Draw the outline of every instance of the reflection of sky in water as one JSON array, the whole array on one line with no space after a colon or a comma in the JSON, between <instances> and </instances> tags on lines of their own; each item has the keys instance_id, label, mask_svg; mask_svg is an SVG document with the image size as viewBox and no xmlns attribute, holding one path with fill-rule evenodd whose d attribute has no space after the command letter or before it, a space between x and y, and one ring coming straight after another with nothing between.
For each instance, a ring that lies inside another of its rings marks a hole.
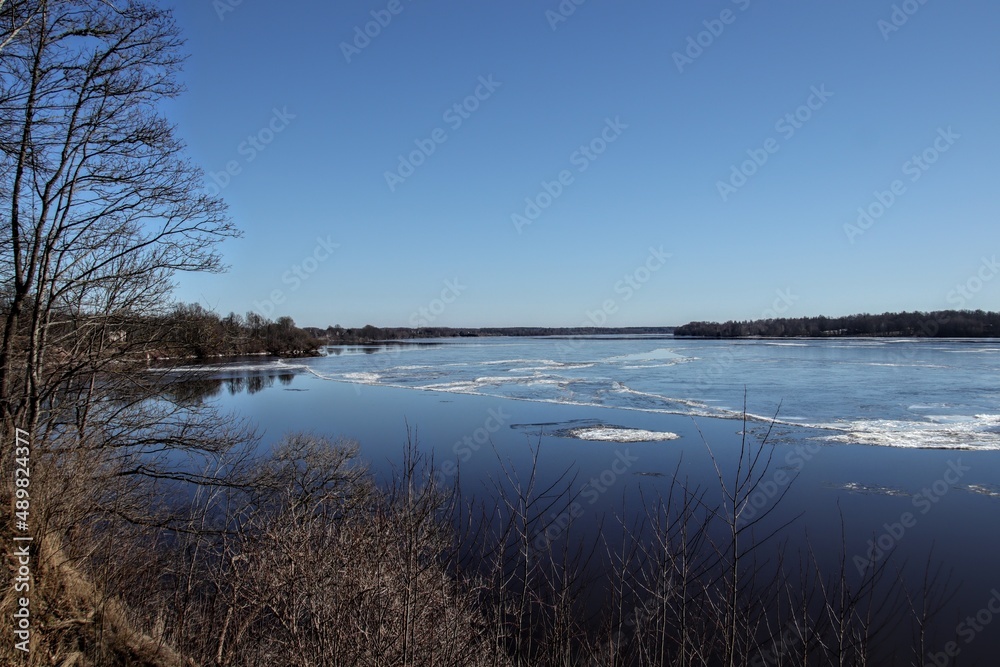
<instances>
[{"instance_id":1,"label":"reflection of sky in water","mask_svg":"<svg viewBox=\"0 0 1000 667\"><path fill-rule=\"evenodd\" d=\"M772 525L800 516L790 533L792 550L805 547L801 537L808 529L810 550L831 561L840 554L841 518L845 521L849 556L864 552L866 542L909 510L918 521L897 546L899 560L922 564L933 547L934 558L960 574L964 584L951 604L966 613L977 610L996 581L995 554L1000 547L1000 533L980 528L1000 522L1000 462L994 452L927 449L938 440L945 446L966 443L982 449L993 445L998 432L1000 349L996 342L795 341L795 346L751 342L647 340L576 341L499 339L364 351L347 349L326 358L221 362L185 390L189 397L201 391L224 410L251 417L262 428L262 446L268 446L289 430L308 430L357 439L375 475L387 476L400 456L408 432L439 461L460 461L463 490L474 494L499 476L500 460L523 473L530 467L531 448L540 446L540 483L554 480L569 468L578 491L625 452L637 459L588 510L579 528L598 531L597 516L615 516L668 489L675 473L717 498L717 482L706 441L725 472L734 469L743 426L738 420L745 384L750 412L765 416L782 401L780 418L768 437L776 446L772 470L798 475ZM913 504L912 497L934 484L957 458L972 469L924 516ZM581 429L677 433L677 440L624 442L579 439L571 431ZM505 414L504 424L473 450L461 446L486 423L490 409ZM978 646L986 657L1000 650L1000 635L983 636ZM769 429L765 422L750 422L746 429L750 442L758 442ZM817 447L803 465L795 455L805 447ZM896 446L846 446L838 441ZM809 425L837 426L840 430L816 430Z\"/></svg>"},{"instance_id":2,"label":"reflection of sky in water","mask_svg":"<svg viewBox=\"0 0 1000 667\"><path fill-rule=\"evenodd\" d=\"M225 378L231 391L260 391L275 374L308 373L327 380L509 398L532 401L589 405L707 417L742 418L744 390L751 399L751 417L761 422L777 414L779 422L828 429L827 437L837 442L904 447L1000 449L1000 347L993 341L887 340L708 341L661 339L501 339L450 340L440 343L335 347L325 358L251 361L242 366L230 362L216 365L216 376ZM251 380L256 370L268 380Z\"/></svg>"}]
</instances>

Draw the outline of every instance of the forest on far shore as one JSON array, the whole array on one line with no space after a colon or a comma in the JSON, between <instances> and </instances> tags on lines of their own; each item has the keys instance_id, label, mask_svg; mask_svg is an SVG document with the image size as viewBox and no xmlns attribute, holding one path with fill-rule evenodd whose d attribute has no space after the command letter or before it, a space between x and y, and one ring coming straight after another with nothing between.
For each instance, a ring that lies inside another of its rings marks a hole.
<instances>
[{"instance_id":1,"label":"forest on far shore","mask_svg":"<svg viewBox=\"0 0 1000 667\"><path fill-rule=\"evenodd\" d=\"M726 338L761 337L919 337L942 338L987 338L1000 336L1000 312L946 310L931 312L911 312L872 314L860 314L841 317L825 317L781 318L751 321L705 322L692 322L676 328L674 335L680 337Z\"/></svg>"},{"instance_id":2,"label":"forest on far shore","mask_svg":"<svg viewBox=\"0 0 1000 667\"><path fill-rule=\"evenodd\" d=\"M604 335L669 335L674 332L674 327L651 326L647 327L493 327L467 328L441 327L377 327L369 324L359 328L345 328L338 325L323 329L316 327L302 327L306 333L329 344L349 344L412 339L464 337L491 337L495 336L526 337L561 336L566 337Z\"/></svg>"}]
</instances>

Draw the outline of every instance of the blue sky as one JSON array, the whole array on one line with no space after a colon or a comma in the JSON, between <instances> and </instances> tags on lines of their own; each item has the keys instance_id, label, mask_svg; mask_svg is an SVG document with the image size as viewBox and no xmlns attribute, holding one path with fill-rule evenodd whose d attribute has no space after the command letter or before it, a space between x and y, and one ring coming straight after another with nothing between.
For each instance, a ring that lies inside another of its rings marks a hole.
<instances>
[{"instance_id":1,"label":"blue sky","mask_svg":"<svg viewBox=\"0 0 1000 667\"><path fill-rule=\"evenodd\" d=\"M1000 309L1000 279L993 258L998 253L1000 118L1000 5L979 0L827 1L598 2L433 2L422 0L282 3L260 0L195 0L176 7L190 55L183 75L188 91L165 109L198 164L209 173L206 188L220 189L245 237L223 245L228 274L179 276L177 298L220 310L292 316L300 325L579 326L675 325L689 321L947 308Z\"/></svg>"}]
</instances>

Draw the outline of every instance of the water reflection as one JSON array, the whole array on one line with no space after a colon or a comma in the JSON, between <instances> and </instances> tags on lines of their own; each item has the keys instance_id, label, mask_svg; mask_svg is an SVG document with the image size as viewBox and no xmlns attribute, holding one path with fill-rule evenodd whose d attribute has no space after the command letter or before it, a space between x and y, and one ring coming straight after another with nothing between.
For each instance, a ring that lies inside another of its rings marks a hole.
<instances>
[{"instance_id":1,"label":"water reflection","mask_svg":"<svg viewBox=\"0 0 1000 667\"><path fill-rule=\"evenodd\" d=\"M168 382L164 384L162 392L164 397L176 405L192 407L202 404L205 400L219 395L222 388L222 381L210 379L189 379L185 381Z\"/></svg>"},{"instance_id":2,"label":"water reflection","mask_svg":"<svg viewBox=\"0 0 1000 667\"><path fill-rule=\"evenodd\" d=\"M226 377L170 378L162 384L161 395L168 400L180 406L194 406L221 395L223 390L231 396L243 393L254 394L275 386L276 379L282 386L287 387L294 383L295 373L278 373L263 371L250 371L241 374Z\"/></svg>"},{"instance_id":3,"label":"water reflection","mask_svg":"<svg viewBox=\"0 0 1000 667\"><path fill-rule=\"evenodd\" d=\"M221 364L271 362L274 358L242 358L238 357L207 364L191 373L193 367L186 367L182 373L167 366L161 367L165 373L161 393L163 397L179 405L192 406L221 395L224 390L231 396L243 393L254 394L274 386L277 381L282 387L290 388L297 374L286 369L248 368L234 368L230 365L222 371L217 367ZM401 351L442 345L438 342L398 342L388 341L383 343L327 346L324 353L331 356L350 355L365 356L365 364L373 368L379 364L375 361L367 361L368 356L385 353L383 365L390 366Z\"/></svg>"},{"instance_id":4,"label":"water reflection","mask_svg":"<svg viewBox=\"0 0 1000 667\"><path fill-rule=\"evenodd\" d=\"M233 395L245 392L249 394L254 394L273 386L277 376L268 374L259 373L255 373L250 375L218 379L218 382L225 384L229 394ZM282 380L282 384L287 385L291 380Z\"/></svg>"},{"instance_id":5,"label":"water reflection","mask_svg":"<svg viewBox=\"0 0 1000 667\"><path fill-rule=\"evenodd\" d=\"M359 354L370 355L380 352L397 352L403 350L409 350L440 346L443 343L437 342L417 342L409 341L403 342L388 341L380 343L328 346L324 349L327 355L338 356L346 354L361 355Z\"/></svg>"}]
</instances>

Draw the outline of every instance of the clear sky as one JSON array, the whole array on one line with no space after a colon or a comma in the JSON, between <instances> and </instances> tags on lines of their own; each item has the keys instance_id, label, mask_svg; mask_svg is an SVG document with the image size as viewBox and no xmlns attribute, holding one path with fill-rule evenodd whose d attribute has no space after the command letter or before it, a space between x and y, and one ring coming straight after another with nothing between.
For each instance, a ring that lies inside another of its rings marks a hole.
<instances>
[{"instance_id":1,"label":"clear sky","mask_svg":"<svg viewBox=\"0 0 1000 667\"><path fill-rule=\"evenodd\" d=\"M714 0L710 2L543 0L538 2L189 0L175 5L191 56L182 75L189 91L166 109L195 161L209 172L206 188L221 191L245 237L223 244L228 274L180 277L177 297L219 310L292 316L299 325L579 326L676 325L687 321L955 308L1000 310L998 177L1000 173L1000 3L971 0L827 0Z\"/></svg>"}]
</instances>

